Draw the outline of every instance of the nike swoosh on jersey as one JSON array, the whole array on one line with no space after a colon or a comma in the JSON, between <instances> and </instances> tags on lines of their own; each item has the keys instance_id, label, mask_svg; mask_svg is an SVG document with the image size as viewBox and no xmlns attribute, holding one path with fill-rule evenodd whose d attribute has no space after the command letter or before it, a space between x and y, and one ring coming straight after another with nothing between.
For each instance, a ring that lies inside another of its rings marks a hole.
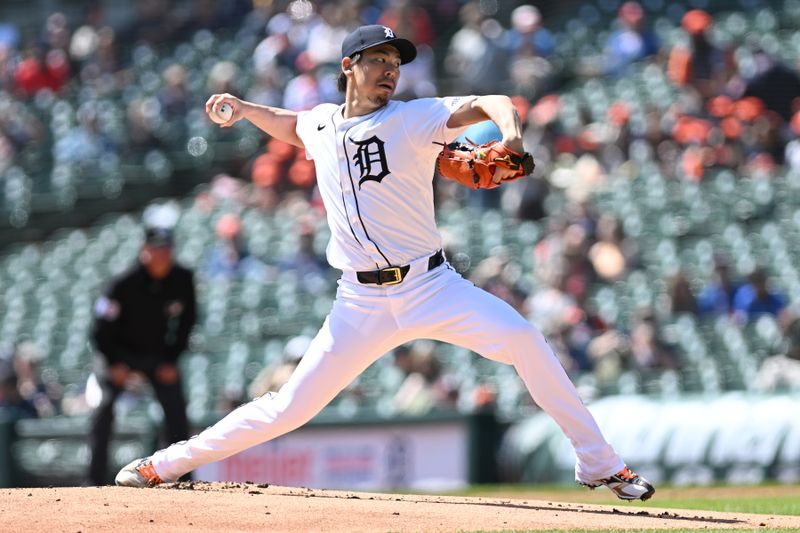
<instances>
[{"instance_id":1,"label":"nike swoosh on jersey","mask_svg":"<svg viewBox=\"0 0 800 533\"><path fill-rule=\"evenodd\" d=\"M320 131L326 127L326 124L321 124L317 126L317 131Z\"/></svg>"}]
</instances>

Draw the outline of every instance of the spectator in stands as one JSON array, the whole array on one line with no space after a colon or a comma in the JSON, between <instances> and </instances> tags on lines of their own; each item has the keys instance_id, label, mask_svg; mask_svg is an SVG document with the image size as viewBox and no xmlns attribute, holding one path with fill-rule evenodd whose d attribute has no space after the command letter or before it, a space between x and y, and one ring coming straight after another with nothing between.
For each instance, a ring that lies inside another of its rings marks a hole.
<instances>
[{"instance_id":1,"label":"spectator in stands","mask_svg":"<svg viewBox=\"0 0 800 533\"><path fill-rule=\"evenodd\" d=\"M213 177L208 190L212 207L221 208L228 208L235 211L239 209L244 205L248 192L245 187L243 181L223 172Z\"/></svg>"},{"instance_id":2,"label":"spectator in stands","mask_svg":"<svg viewBox=\"0 0 800 533\"><path fill-rule=\"evenodd\" d=\"M303 280L304 284L315 283L319 284L331 269L324 256L318 253L314 247L314 240L315 236L313 222L309 220L298 222L298 242L296 250L288 257L280 261L279 265L282 269L293 272L299 279Z\"/></svg>"},{"instance_id":3,"label":"spectator in stands","mask_svg":"<svg viewBox=\"0 0 800 533\"><path fill-rule=\"evenodd\" d=\"M99 3L93 3L88 6L84 23L75 30L69 44L69 56L78 79L82 86L91 88L100 96L110 96L120 85L130 83L127 72L121 71L120 58L113 28L104 24L104 13L103 6Z\"/></svg>"},{"instance_id":4,"label":"spectator in stands","mask_svg":"<svg viewBox=\"0 0 800 533\"><path fill-rule=\"evenodd\" d=\"M93 334L96 347L100 354L97 363L96 376L102 390L100 404L94 415L91 437L92 456L89 474L92 483L99 485L107 483L108 467L108 447L112 429L114 403L135 373L144 374L151 383L164 412L169 441L188 439L188 425L185 402L177 363L179 356L187 349L189 335L196 319L196 298L192 271L175 263L173 256L173 236L171 230L161 227L149 227L137 263L127 272L112 282L108 291L95 302L95 322Z\"/></svg>"},{"instance_id":5,"label":"spectator in stands","mask_svg":"<svg viewBox=\"0 0 800 533\"><path fill-rule=\"evenodd\" d=\"M514 9L511 15L511 28L506 34L508 52L510 57L509 70L513 91L528 98L534 98L550 88L554 69L549 59L553 55L555 47L555 40L552 35L541 23L541 15L538 9L531 5L523 5Z\"/></svg>"},{"instance_id":6,"label":"spectator in stands","mask_svg":"<svg viewBox=\"0 0 800 533\"><path fill-rule=\"evenodd\" d=\"M76 65L81 66L90 60L97 50L99 45L99 30L102 25L104 16L103 7L101 3L97 2L92 2L87 6L83 21L75 30L71 36L68 48L70 60Z\"/></svg>"},{"instance_id":7,"label":"spectator in stands","mask_svg":"<svg viewBox=\"0 0 800 533\"><path fill-rule=\"evenodd\" d=\"M33 418L37 416L37 412L35 407L32 403L21 396L19 392L17 375L14 368L15 346L11 343L7 343L0 341L0 416L14 419L23 418Z\"/></svg>"},{"instance_id":8,"label":"spectator in stands","mask_svg":"<svg viewBox=\"0 0 800 533\"><path fill-rule=\"evenodd\" d=\"M595 336L587 345L586 352L593 374L600 384L615 384L621 374L628 366L630 355L630 340L616 327L608 326L605 330Z\"/></svg>"},{"instance_id":9,"label":"spectator in stands","mask_svg":"<svg viewBox=\"0 0 800 533\"><path fill-rule=\"evenodd\" d=\"M711 280L700 292L697 303L698 310L701 315L725 315L733 312L733 306L734 298L741 285L741 284L731 277L728 261L724 257L718 256L715 259L714 270Z\"/></svg>"},{"instance_id":10,"label":"spectator in stands","mask_svg":"<svg viewBox=\"0 0 800 533\"><path fill-rule=\"evenodd\" d=\"M785 353L775 355L768 357L762 362L755 380L757 389L764 392L772 393L780 391L800 391L800 318L793 313L787 313L783 331L786 346Z\"/></svg>"},{"instance_id":11,"label":"spectator in stands","mask_svg":"<svg viewBox=\"0 0 800 533\"><path fill-rule=\"evenodd\" d=\"M342 100L335 86L335 77L320 75L317 64L308 51L300 52L295 61L295 66L299 74L290 80L286 85L283 97L283 107L295 111L309 110L322 102Z\"/></svg>"},{"instance_id":12,"label":"spectator in stands","mask_svg":"<svg viewBox=\"0 0 800 533\"><path fill-rule=\"evenodd\" d=\"M18 26L11 22L7 22L0 22L0 47L9 50L15 49L19 43L20 39L20 31Z\"/></svg>"},{"instance_id":13,"label":"spectator in stands","mask_svg":"<svg viewBox=\"0 0 800 533\"><path fill-rule=\"evenodd\" d=\"M410 344L404 344L395 348L392 353L393 359L393 364L402 374L404 378L413 372L413 359Z\"/></svg>"},{"instance_id":14,"label":"spectator in stands","mask_svg":"<svg viewBox=\"0 0 800 533\"><path fill-rule=\"evenodd\" d=\"M280 74L277 69L266 69L263 71L255 71L255 79L247 91L248 99L261 105L277 106L281 104L283 96Z\"/></svg>"},{"instance_id":15,"label":"spectator in stands","mask_svg":"<svg viewBox=\"0 0 800 533\"><path fill-rule=\"evenodd\" d=\"M0 414L7 416L12 419L29 418L33 418L37 417L37 411L34 405L29 401L21 397L18 388L18 379L13 369L10 364L0 364Z\"/></svg>"},{"instance_id":16,"label":"spectator in stands","mask_svg":"<svg viewBox=\"0 0 800 533\"><path fill-rule=\"evenodd\" d=\"M42 351L34 342L25 341L17 345L13 359L14 371L17 377L17 388L20 397L35 408L38 417L48 417L57 414L57 407L61 398L61 386L55 383L45 383L42 379L39 366L45 355Z\"/></svg>"},{"instance_id":17,"label":"spectator in stands","mask_svg":"<svg viewBox=\"0 0 800 533\"><path fill-rule=\"evenodd\" d=\"M431 46L435 44L434 40L436 36L428 10L421 6L419 0L389 0L387 7L382 12L377 23L392 28L397 34L406 36L418 46L422 45Z\"/></svg>"},{"instance_id":18,"label":"spectator in stands","mask_svg":"<svg viewBox=\"0 0 800 533\"><path fill-rule=\"evenodd\" d=\"M309 195L311 194L316 185L316 170L312 160L307 159L304 152L298 151L295 155L295 159L290 165L287 174L287 182L297 190L304 191Z\"/></svg>"},{"instance_id":19,"label":"spectator in stands","mask_svg":"<svg viewBox=\"0 0 800 533\"><path fill-rule=\"evenodd\" d=\"M167 119L183 119L188 111L189 103L188 104L189 97L186 85L187 72L184 66L174 62L162 71L163 85L158 93L158 98L162 111Z\"/></svg>"},{"instance_id":20,"label":"spectator in stands","mask_svg":"<svg viewBox=\"0 0 800 533\"><path fill-rule=\"evenodd\" d=\"M747 168L750 176L755 177L772 178L779 165L784 165L785 148L784 129L785 124L778 114L770 110L766 110L753 121L750 131L753 144L753 153L747 161Z\"/></svg>"},{"instance_id":21,"label":"spectator in stands","mask_svg":"<svg viewBox=\"0 0 800 533\"><path fill-rule=\"evenodd\" d=\"M555 39L550 31L542 25L540 10L532 5L527 4L516 7L511 14L511 27L507 36L509 49L512 55L519 55L530 52L540 57L550 57L555 51Z\"/></svg>"},{"instance_id":22,"label":"spectator in stands","mask_svg":"<svg viewBox=\"0 0 800 533\"><path fill-rule=\"evenodd\" d=\"M556 324L554 328L546 333L547 341L551 346L554 352L567 373L571 376L575 376L581 369L581 364L574 358L571 343L572 324L565 322L566 323Z\"/></svg>"},{"instance_id":23,"label":"spectator in stands","mask_svg":"<svg viewBox=\"0 0 800 533\"><path fill-rule=\"evenodd\" d=\"M672 315L684 313L696 314L698 310L698 305L693 293L689 280L683 272L679 272L669 279L668 286L669 310Z\"/></svg>"},{"instance_id":24,"label":"spectator in stands","mask_svg":"<svg viewBox=\"0 0 800 533\"><path fill-rule=\"evenodd\" d=\"M15 101L7 96L0 96L0 171L12 165L18 158L30 161L34 155L38 154L39 144L44 142L47 137L46 128L29 107L18 101Z\"/></svg>"},{"instance_id":25,"label":"spectator in stands","mask_svg":"<svg viewBox=\"0 0 800 533\"><path fill-rule=\"evenodd\" d=\"M632 368L642 371L653 370L677 369L681 366L674 348L666 342L661 333L660 329L653 316L649 311L635 313L631 320L630 329L630 363Z\"/></svg>"},{"instance_id":26,"label":"spectator in stands","mask_svg":"<svg viewBox=\"0 0 800 533\"><path fill-rule=\"evenodd\" d=\"M563 272L557 266L553 268L542 269L536 273L539 285L531 294L525 302L526 316L530 322L535 323L542 331L545 336L557 332L566 324L574 323L575 316L580 314L580 310L574 298L562 290ZM563 353L559 356L569 355Z\"/></svg>"},{"instance_id":27,"label":"spectator in stands","mask_svg":"<svg viewBox=\"0 0 800 533\"><path fill-rule=\"evenodd\" d=\"M480 2L470 1L463 5L460 11L461 28L453 35L449 45L445 66L447 73L454 78L455 85L454 92L466 94L486 94L498 90L498 83L508 79L508 58L501 41L503 29L497 20L487 17L483 11Z\"/></svg>"},{"instance_id":28,"label":"spectator in stands","mask_svg":"<svg viewBox=\"0 0 800 533\"><path fill-rule=\"evenodd\" d=\"M533 175L524 182L520 196L520 200L517 208L516 215L517 219L524 221L538 221L546 217L545 202L550 192L550 183L542 176Z\"/></svg>"},{"instance_id":29,"label":"spectator in stands","mask_svg":"<svg viewBox=\"0 0 800 533\"><path fill-rule=\"evenodd\" d=\"M753 55L754 71L751 76L746 82L744 97L756 97L765 104L766 108L776 112L783 120L788 122L791 118L794 111L796 97L800 97L800 77L795 69L789 68L776 58L764 51L759 49Z\"/></svg>"},{"instance_id":30,"label":"spectator in stands","mask_svg":"<svg viewBox=\"0 0 800 533\"><path fill-rule=\"evenodd\" d=\"M591 262L588 258L589 249L592 245L591 236L595 225L586 211L586 219L576 218L583 208L576 205L576 212L571 214L572 223L565 229L563 235L562 262L561 289L568 295L573 298L578 305L583 306L588 295L590 285L597 281L597 275Z\"/></svg>"},{"instance_id":31,"label":"spectator in stands","mask_svg":"<svg viewBox=\"0 0 800 533\"><path fill-rule=\"evenodd\" d=\"M281 43L277 46L271 45L277 53L278 66L285 66L291 68L298 54L308 49L308 39L311 28L318 23L320 17L315 12L316 6L310 2L281 2L277 7L284 10L275 13L266 24L267 43L276 39Z\"/></svg>"},{"instance_id":32,"label":"spectator in stands","mask_svg":"<svg viewBox=\"0 0 800 533\"><path fill-rule=\"evenodd\" d=\"M352 1L346 3L332 2L322 5L320 9L320 20L309 31L306 50L313 62L319 65L337 65L339 61L338 49L348 33L357 26L357 14L354 20Z\"/></svg>"},{"instance_id":33,"label":"spectator in stands","mask_svg":"<svg viewBox=\"0 0 800 533\"><path fill-rule=\"evenodd\" d=\"M203 275L212 279L239 279L247 277L259 279L264 275L264 265L257 259L251 256L243 241L243 230L241 222L238 216L228 213L219 218L215 227L215 231L217 238L203 270Z\"/></svg>"},{"instance_id":34,"label":"spectator in stands","mask_svg":"<svg viewBox=\"0 0 800 533\"><path fill-rule=\"evenodd\" d=\"M550 191L550 183L547 179L554 155L560 124L557 119L560 107L560 98L556 95L547 95L540 98L529 110L526 114L526 128L523 134L523 143L532 153L536 162L534 173L528 180L522 180L523 188L517 213L518 218L522 220L540 220L546 216L545 203Z\"/></svg>"},{"instance_id":35,"label":"spectator in stands","mask_svg":"<svg viewBox=\"0 0 800 533\"><path fill-rule=\"evenodd\" d=\"M14 87L14 72L16 65L16 50L20 40L20 34L19 29L16 25L6 22L0 22L0 91L12 91Z\"/></svg>"},{"instance_id":36,"label":"spectator in stands","mask_svg":"<svg viewBox=\"0 0 800 533\"><path fill-rule=\"evenodd\" d=\"M770 314L776 316L786 307L787 299L785 295L780 292L769 287L767 272L761 267L756 267L748 277L748 282L738 289L733 299L733 311L736 319L743 323L755 320L762 314Z\"/></svg>"},{"instance_id":37,"label":"spectator in stands","mask_svg":"<svg viewBox=\"0 0 800 533\"><path fill-rule=\"evenodd\" d=\"M418 0L391 0L381 14L377 23L393 28L397 34L408 36L417 46L417 56L413 62L401 66L401 74L395 92L395 98L402 100L415 98L436 96L437 92L433 49L435 34L429 11L420 5Z\"/></svg>"},{"instance_id":38,"label":"spectator in stands","mask_svg":"<svg viewBox=\"0 0 800 533\"><path fill-rule=\"evenodd\" d=\"M442 374L442 368L436 352L437 345L431 341L416 341L412 343L410 356L411 360L411 369L395 394L393 400L394 405L397 411L404 414L419 415L427 413L442 403L451 404L451 387L441 382Z\"/></svg>"},{"instance_id":39,"label":"spectator in stands","mask_svg":"<svg viewBox=\"0 0 800 533\"><path fill-rule=\"evenodd\" d=\"M102 130L97 112L93 106L83 106L78 113L79 126L68 129L66 134L55 142L53 149L54 162L73 166L84 176L96 179L101 176L101 164L103 159L107 157L115 158L117 149L111 137Z\"/></svg>"},{"instance_id":40,"label":"spectator in stands","mask_svg":"<svg viewBox=\"0 0 800 533\"><path fill-rule=\"evenodd\" d=\"M180 23L173 8L173 0L140 0L135 3L137 10L136 16L126 20L125 24L118 30L118 41L130 47L142 44L159 45L174 41Z\"/></svg>"},{"instance_id":41,"label":"spectator in stands","mask_svg":"<svg viewBox=\"0 0 800 533\"><path fill-rule=\"evenodd\" d=\"M59 50L64 51L68 50L71 36L67 18L63 12L54 12L47 17L41 38L42 44L49 50Z\"/></svg>"},{"instance_id":42,"label":"spectator in stands","mask_svg":"<svg viewBox=\"0 0 800 533\"><path fill-rule=\"evenodd\" d=\"M236 90L240 75L240 67L234 62L227 60L222 60L215 63L208 73L207 88L210 91L230 92Z\"/></svg>"},{"instance_id":43,"label":"spectator in stands","mask_svg":"<svg viewBox=\"0 0 800 533\"><path fill-rule=\"evenodd\" d=\"M435 61L433 49L426 45L418 47L417 57L412 63L401 65L401 75L395 93L398 99L407 99L427 97L432 97L438 95L437 84L437 79L435 69Z\"/></svg>"},{"instance_id":44,"label":"spectator in stands","mask_svg":"<svg viewBox=\"0 0 800 533\"><path fill-rule=\"evenodd\" d=\"M585 305L581 308L575 308L568 314L560 332L563 342L565 353L569 355L571 365L574 371L593 371L593 363L589 355L589 347L593 339L607 331L607 325L597 316L590 311L591 307Z\"/></svg>"},{"instance_id":45,"label":"spectator in stands","mask_svg":"<svg viewBox=\"0 0 800 533\"><path fill-rule=\"evenodd\" d=\"M603 214L597 222L597 241L589 249L588 255L597 274L603 281L610 282L621 279L635 264L637 252L634 242L624 237L619 221L613 216L609 214Z\"/></svg>"},{"instance_id":46,"label":"spectator in stands","mask_svg":"<svg viewBox=\"0 0 800 533\"><path fill-rule=\"evenodd\" d=\"M616 28L610 35L604 51L604 65L606 73L613 76L620 76L632 74L632 67L642 60L656 55L659 50L658 40L654 33L647 27L644 11L639 3L634 1L627 1L619 8L616 23Z\"/></svg>"},{"instance_id":47,"label":"spectator in stands","mask_svg":"<svg viewBox=\"0 0 800 533\"><path fill-rule=\"evenodd\" d=\"M272 154L268 152L259 155L253 160L250 171L253 188L247 203L254 206L265 213L272 213L282 199L279 193L279 186L284 177L281 162Z\"/></svg>"},{"instance_id":48,"label":"spectator in stands","mask_svg":"<svg viewBox=\"0 0 800 533\"><path fill-rule=\"evenodd\" d=\"M241 2L236 2L229 0L218 2L218 0L195 0L190 3L188 13L184 12L183 16L178 15L176 18L176 30L175 39L182 41L190 41L198 30L206 30L212 32L217 31L234 21L225 19L220 4L224 5L229 4L235 7L238 3L241 7Z\"/></svg>"},{"instance_id":49,"label":"spectator in stands","mask_svg":"<svg viewBox=\"0 0 800 533\"><path fill-rule=\"evenodd\" d=\"M296 368L306 351L312 339L305 335L300 335L289 339L285 346L281 361L276 365L267 366L262 369L253 380L248 388L248 395L250 399L257 398L265 394L272 392L277 392L288 380Z\"/></svg>"},{"instance_id":50,"label":"spectator in stands","mask_svg":"<svg viewBox=\"0 0 800 533\"><path fill-rule=\"evenodd\" d=\"M134 161L141 161L145 153L151 149L161 146L161 142L156 133L160 122L159 118L151 112L155 101L151 98L142 97L132 99L126 110L128 142L122 146L122 154L126 159Z\"/></svg>"},{"instance_id":51,"label":"spectator in stands","mask_svg":"<svg viewBox=\"0 0 800 533\"><path fill-rule=\"evenodd\" d=\"M709 40L708 33L714 21L710 14L700 9L695 9L686 12L682 19L681 25L690 38L689 46L677 45L671 50L668 61L668 75L672 82L681 87L693 87L704 99L723 93L729 78L733 72L729 55L726 51L717 47Z\"/></svg>"},{"instance_id":52,"label":"spectator in stands","mask_svg":"<svg viewBox=\"0 0 800 533\"><path fill-rule=\"evenodd\" d=\"M254 71L257 76L262 76L269 73L274 73L279 79L279 83L282 85L290 74L294 59L294 55L288 37L283 33L277 33L266 36L256 47L253 52L253 57Z\"/></svg>"},{"instance_id":53,"label":"spectator in stands","mask_svg":"<svg viewBox=\"0 0 800 533\"><path fill-rule=\"evenodd\" d=\"M35 96L41 89L48 89L56 93L67 83L70 73L68 57L62 49L55 49L47 51L36 45L27 48L23 60L17 65L14 75L14 82L17 93L25 97Z\"/></svg>"},{"instance_id":54,"label":"spectator in stands","mask_svg":"<svg viewBox=\"0 0 800 533\"><path fill-rule=\"evenodd\" d=\"M520 273L507 248L503 247L498 247L487 257L480 262L472 272L469 278L475 285L498 297L519 311L523 310L528 295L519 285Z\"/></svg>"}]
</instances>

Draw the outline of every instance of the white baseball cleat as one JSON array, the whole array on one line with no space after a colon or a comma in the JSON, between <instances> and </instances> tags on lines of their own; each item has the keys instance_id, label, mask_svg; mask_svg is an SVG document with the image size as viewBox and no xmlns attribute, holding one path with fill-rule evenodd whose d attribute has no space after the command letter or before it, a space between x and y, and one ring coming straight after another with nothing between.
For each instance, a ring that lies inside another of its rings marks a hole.
<instances>
[{"instance_id":1,"label":"white baseball cleat","mask_svg":"<svg viewBox=\"0 0 800 533\"><path fill-rule=\"evenodd\" d=\"M589 487L591 489L604 485L617 495L618 498L624 500L648 500L655 492L655 488L648 481L631 470L626 466L621 471L614 475L604 479L591 482L585 482L577 481L582 485Z\"/></svg>"},{"instance_id":2,"label":"white baseball cleat","mask_svg":"<svg viewBox=\"0 0 800 533\"><path fill-rule=\"evenodd\" d=\"M116 485L121 486L143 488L157 486L163 482L154 469L151 461L149 457L145 457L133 461L120 470L115 479Z\"/></svg>"}]
</instances>

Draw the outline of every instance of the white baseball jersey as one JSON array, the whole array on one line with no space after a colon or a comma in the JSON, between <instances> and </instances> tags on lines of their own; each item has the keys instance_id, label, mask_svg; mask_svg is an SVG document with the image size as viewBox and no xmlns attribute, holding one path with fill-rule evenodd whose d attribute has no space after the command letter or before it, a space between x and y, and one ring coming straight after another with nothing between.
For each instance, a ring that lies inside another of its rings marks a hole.
<instances>
[{"instance_id":1,"label":"white baseball jersey","mask_svg":"<svg viewBox=\"0 0 800 533\"><path fill-rule=\"evenodd\" d=\"M426 98L406 102L392 101L371 114L345 119L342 114L344 105L322 104L298 115L296 132L306 147L307 157L315 161L318 185L326 208L331 237L327 250L328 261L334 268L361 271L407 264L442 247L441 238L435 223L432 181L436 156L443 147L439 143L449 143L466 128L448 128L446 124L453 111L476 97L470 97Z\"/></svg>"}]
</instances>

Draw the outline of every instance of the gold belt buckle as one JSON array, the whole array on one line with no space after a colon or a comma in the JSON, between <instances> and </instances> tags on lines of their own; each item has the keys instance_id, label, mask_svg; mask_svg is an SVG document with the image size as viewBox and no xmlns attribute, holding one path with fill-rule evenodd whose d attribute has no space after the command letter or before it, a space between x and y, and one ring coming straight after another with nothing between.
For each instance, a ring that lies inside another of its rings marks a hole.
<instances>
[{"instance_id":1,"label":"gold belt buckle","mask_svg":"<svg viewBox=\"0 0 800 533\"><path fill-rule=\"evenodd\" d=\"M393 285L398 284L402 282L402 275L400 267L388 267L379 271L379 279L380 285ZM381 274L385 272L393 272L395 277L394 281L388 281L384 282L380 280Z\"/></svg>"}]
</instances>

